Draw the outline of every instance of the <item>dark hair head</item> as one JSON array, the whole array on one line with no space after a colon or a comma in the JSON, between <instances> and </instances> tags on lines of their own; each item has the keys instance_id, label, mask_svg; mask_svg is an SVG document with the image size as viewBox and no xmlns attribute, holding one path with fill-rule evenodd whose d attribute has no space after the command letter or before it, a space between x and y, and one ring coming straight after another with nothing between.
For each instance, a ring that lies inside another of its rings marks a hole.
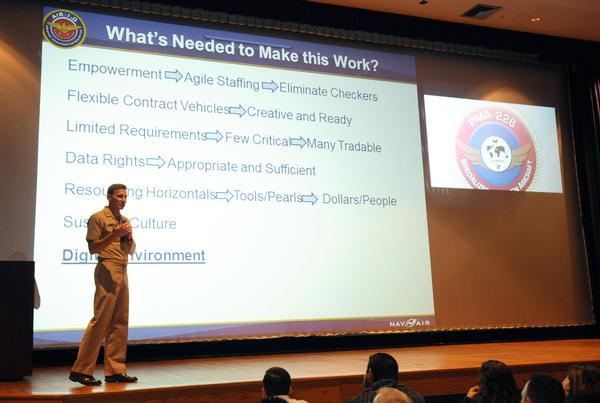
<instances>
[{"instance_id":1,"label":"dark hair head","mask_svg":"<svg viewBox=\"0 0 600 403\"><path fill-rule=\"evenodd\" d=\"M383 379L390 379L397 380L398 376L398 365L395 359L390 355L386 353L377 353L370 356L368 364L367 369L371 369L373 380L374 383Z\"/></svg>"},{"instance_id":2,"label":"dark hair head","mask_svg":"<svg viewBox=\"0 0 600 403\"><path fill-rule=\"evenodd\" d=\"M595 367L587 365L572 365L569 369L567 375L569 382L569 388L568 395L569 399L577 399L593 401L600 401L600 371Z\"/></svg>"},{"instance_id":3,"label":"dark hair head","mask_svg":"<svg viewBox=\"0 0 600 403\"><path fill-rule=\"evenodd\" d=\"M281 398L277 397L266 397L261 400L261 403L287 403L287 401Z\"/></svg>"},{"instance_id":4,"label":"dark hair head","mask_svg":"<svg viewBox=\"0 0 600 403\"><path fill-rule=\"evenodd\" d=\"M267 370L263 378L263 387L265 391L266 396L268 397L280 395L288 395L290 391L291 385L291 378L289 373L284 369L280 367L272 367Z\"/></svg>"},{"instance_id":5,"label":"dark hair head","mask_svg":"<svg viewBox=\"0 0 600 403\"><path fill-rule=\"evenodd\" d=\"M548 375L539 374L531 376L528 382L526 394L533 403L564 403L565 398L563 388L560 381Z\"/></svg>"},{"instance_id":6,"label":"dark hair head","mask_svg":"<svg viewBox=\"0 0 600 403\"><path fill-rule=\"evenodd\" d=\"M109 186L107 190L107 195L112 195L118 190L122 189L127 190L127 189L126 185L122 184L113 184Z\"/></svg>"},{"instance_id":7,"label":"dark hair head","mask_svg":"<svg viewBox=\"0 0 600 403\"><path fill-rule=\"evenodd\" d=\"M520 394L516 386L516 383L511 370L507 365L499 361L494 360L490 360L483 363L480 369L480 379L479 383L480 389L481 402L520 402Z\"/></svg>"}]
</instances>

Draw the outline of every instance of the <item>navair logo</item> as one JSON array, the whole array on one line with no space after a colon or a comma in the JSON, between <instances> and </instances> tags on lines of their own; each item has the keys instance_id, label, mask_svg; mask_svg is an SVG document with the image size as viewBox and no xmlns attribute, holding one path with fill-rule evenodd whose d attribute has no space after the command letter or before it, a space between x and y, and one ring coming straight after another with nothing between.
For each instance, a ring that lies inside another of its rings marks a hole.
<instances>
[{"instance_id":1,"label":"navair logo","mask_svg":"<svg viewBox=\"0 0 600 403\"><path fill-rule=\"evenodd\" d=\"M43 24L43 35L45 39L54 45L61 48L69 48L77 46L84 41L86 34L86 28L84 23L80 16L71 11L60 9L49 13L44 17Z\"/></svg>"},{"instance_id":2,"label":"navair logo","mask_svg":"<svg viewBox=\"0 0 600 403\"><path fill-rule=\"evenodd\" d=\"M415 327L422 326L429 326L431 321L427 320L420 320L416 318L410 318L410 319L395 321L390 321L389 323L389 327L413 328Z\"/></svg>"},{"instance_id":3,"label":"navair logo","mask_svg":"<svg viewBox=\"0 0 600 403\"><path fill-rule=\"evenodd\" d=\"M460 171L470 186L475 189L483 189L524 191L534 184L536 180L538 155L537 148L532 135L523 120L512 111L498 108L483 108L475 111L466 116L458 132L456 140L456 156Z\"/></svg>"}]
</instances>

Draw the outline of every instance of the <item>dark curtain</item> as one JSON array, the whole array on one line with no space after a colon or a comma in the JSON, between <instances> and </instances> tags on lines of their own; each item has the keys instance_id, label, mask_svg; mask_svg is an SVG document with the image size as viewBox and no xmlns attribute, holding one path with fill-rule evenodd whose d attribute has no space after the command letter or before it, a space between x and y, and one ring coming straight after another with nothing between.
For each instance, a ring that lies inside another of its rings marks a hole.
<instances>
[{"instance_id":1,"label":"dark curtain","mask_svg":"<svg viewBox=\"0 0 600 403\"><path fill-rule=\"evenodd\" d=\"M584 61L576 61L571 64L570 75L570 81L571 107L575 146L584 230L593 295L596 322L600 322L600 195L600 63L591 63ZM589 54L581 57L592 57Z\"/></svg>"}]
</instances>

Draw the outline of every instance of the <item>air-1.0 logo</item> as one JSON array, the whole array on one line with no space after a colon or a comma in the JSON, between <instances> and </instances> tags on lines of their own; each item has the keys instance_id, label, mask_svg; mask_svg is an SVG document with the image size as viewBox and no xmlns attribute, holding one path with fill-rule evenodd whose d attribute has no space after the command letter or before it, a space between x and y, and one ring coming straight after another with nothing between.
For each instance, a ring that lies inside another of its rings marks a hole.
<instances>
[{"instance_id":1,"label":"air-1.0 logo","mask_svg":"<svg viewBox=\"0 0 600 403\"><path fill-rule=\"evenodd\" d=\"M80 16L70 10L58 9L49 13L44 17L43 24L43 35L45 39L56 46L63 48L67 48L74 47L80 44L84 41L86 34L86 28L84 23Z\"/></svg>"}]
</instances>

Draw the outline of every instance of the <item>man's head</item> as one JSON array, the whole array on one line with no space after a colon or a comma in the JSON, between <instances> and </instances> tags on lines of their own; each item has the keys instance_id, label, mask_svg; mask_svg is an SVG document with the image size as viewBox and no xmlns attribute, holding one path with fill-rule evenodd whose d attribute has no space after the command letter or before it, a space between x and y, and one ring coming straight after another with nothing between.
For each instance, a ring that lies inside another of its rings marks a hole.
<instances>
[{"instance_id":1,"label":"man's head","mask_svg":"<svg viewBox=\"0 0 600 403\"><path fill-rule=\"evenodd\" d=\"M564 403L565 398L563 388L561 382L551 376L545 375L533 375L529 380L523 389L521 403Z\"/></svg>"},{"instance_id":2,"label":"man's head","mask_svg":"<svg viewBox=\"0 0 600 403\"><path fill-rule=\"evenodd\" d=\"M381 387L378 391L372 403L412 403L412 401L408 395L397 389L389 387Z\"/></svg>"},{"instance_id":3,"label":"man's head","mask_svg":"<svg viewBox=\"0 0 600 403\"><path fill-rule=\"evenodd\" d=\"M263 378L263 390L265 397L275 396L282 395L289 395L291 387L291 378L289 373L284 369L280 367L272 367L267 370Z\"/></svg>"},{"instance_id":4,"label":"man's head","mask_svg":"<svg viewBox=\"0 0 600 403\"><path fill-rule=\"evenodd\" d=\"M109 205L109 207L113 212L118 211L124 208L126 203L127 195L127 189L126 185L122 184L113 184L108 187L107 192L107 198Z\"/></svg>"},{"instance_id":5,"label":"man's head","mask_svg":"<svg viewBox=\"0 0 600 403\"><path fill-rule=\"evenodd\" d=\"M397 380L398 376L398 365L395 359L390 355L386 353L377 353L370 356L365 377L365 384L369 385L384 379L390 379Z\"/></svg>"},{"instance_id":6,"label":"man's head","mask_svg":"<svg viewBox=\"0 0 600 403\"><path fill-rule=\"evenodd\" d=\"M288 403L287 401L281 398L277 397L266 397L261 400L261 403Z\"/></svg>"}]
</instances>

